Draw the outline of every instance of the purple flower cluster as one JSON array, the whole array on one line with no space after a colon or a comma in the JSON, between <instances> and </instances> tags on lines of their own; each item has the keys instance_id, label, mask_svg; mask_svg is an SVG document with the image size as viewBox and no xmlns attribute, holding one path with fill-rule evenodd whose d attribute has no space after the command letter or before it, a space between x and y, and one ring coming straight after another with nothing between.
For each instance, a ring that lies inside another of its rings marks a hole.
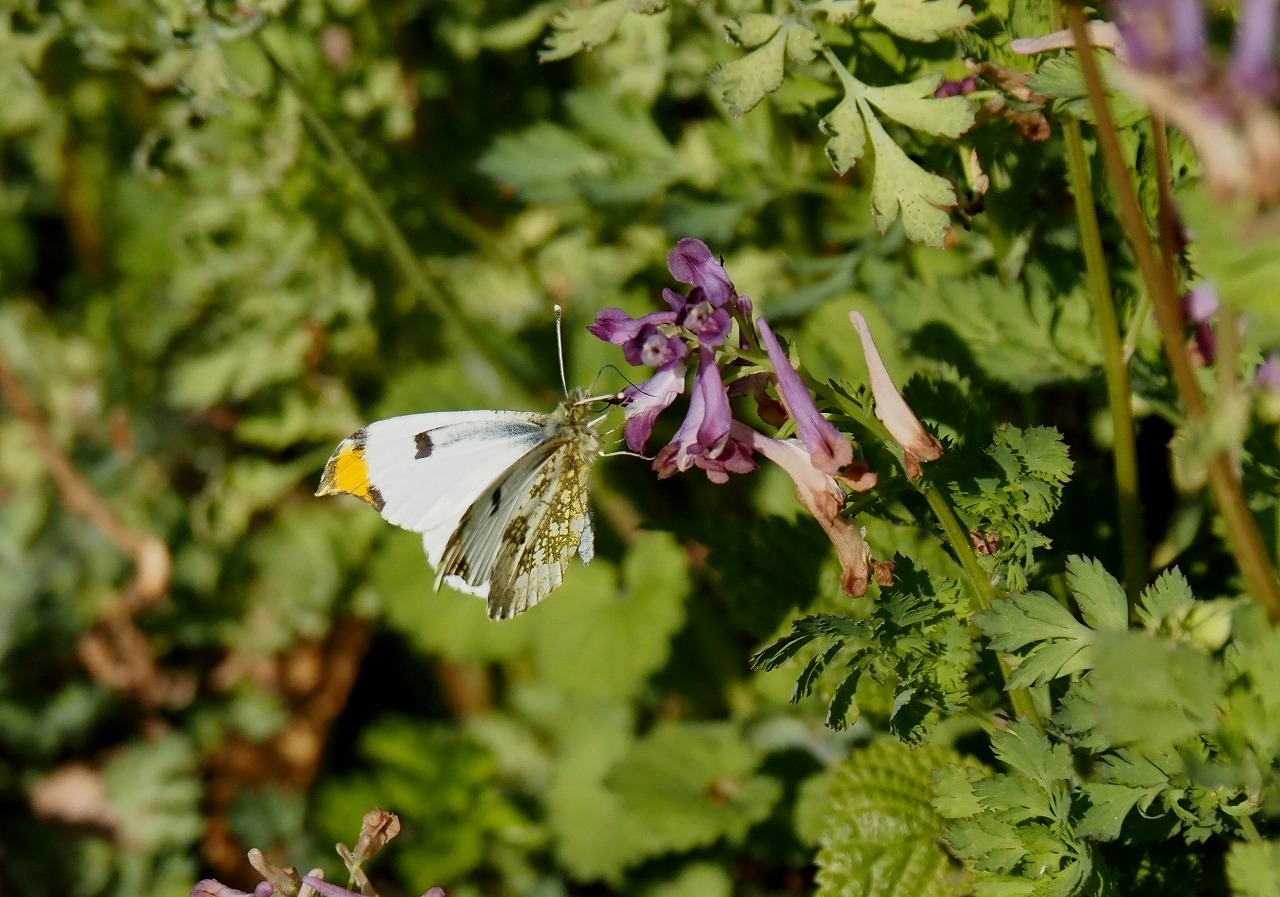
<instances>
[{"instance_id":1,"label":"purple flower cluster","mask_svg":"<svg viewBox=\"0 0 1280 897\"><path fill-rule=\"evenodd\" d=\"M1280 200L1280 119L1274 106L1280 99L1280 75L1277 70L1277 20L1280 15L1280 0L1242 0L1238 5L1236 33L1227 59L1219 62L1211 51L1206 8L1202 0L1114 0L1114 10L1120 40L1117 51L1126 62L1129 86L1187 136L1201 156L1207 180L1222 197L1252 192L1268 203Z\"/></svg>"},{"instance_id":2,"label":"purple flower cluster","mask_svg":"<svg viewBox=\"0 0 1280 897\"><path fill-rule=\"evenodd\" d=\"M1190 342L1193 360L1202 365L1213 365L1217 359L1218 345L1217 320L1220 308L1220 299L1212 283L1203 281L1193 286L1182 298L1182 309L1185 320L1192 326L1192 336ZM1280 351L1272 352L1256 370L1253 381L1255 388L1271 391L1280 389ZM1247 327L1247 322L1242 316L1238 321L1238 331L1243 336Z\"/></svg>"},{"instance_id":3,"label":"purple flower cluster","mask_svg":"<svg viewBox=\"0 0 1280 897\"><path fill-rule=\"evenodd\" d=\"M601 311L589 329L596 337L621 347L629 363L657 368L646 381L623 392L626 443L634 452L644 452L657 419L683 392L690 367L695 368L686 416L671 441L658 452L652 464L661 479L698 467L715 483L725 483L731 473L747 473L756 468L755 452L781 466L795 481L798 498L828 533L842 562L844 591L856 597L864 594L871 574L885 582L892 564L874 564L860 530L840 512L848 490L863 491L874 487L877 477L863 462L855 462L852 441L820 412L811 393L764 318L752 319L752 301L738 294L723 267L703 242L685 237L668 256L668 268L675 279L692 287L686 296L666 288L662 295L669 308L636 318L615 307ZM919 462L940 457L942 447L923 428L894 388L860 315L853 319L870 367L877 414L903 449L908 475L920 476ZM730 393L754 395L762 421L795 423L795 439L774 439L733 418ZM741 365L766 359L773 373L742 373ZM725 385L725 371L737 368L732 391ZM770 380L776 390L777 400L766 393ZM729 342L736 323L737 340Z\"/></svg>"},{"instance_id":4,"label":"purple flower cluster","mask_svg":"<svg viewBox=\"0 0 1280 897\"><path fill-rule=\"evenodd\" d=\"M687 238L680 241L668 257L668 267L675 280L692 286L687 296L665 288L662 296L670 308L634 318L617 308L603 309L588 330L600 339L621 346L628 363L658 368L648 380L623 392L626 409L625 439L631 451L644 452L657 418L683 392L690 359L696 359L696 371L687 416L671 442L661 450L654 464L661 478L699 466L713 482L726 483L729 473L746 473L756 468L749 449L730 435L732 417L726 388L716 360L716 349L725 343L733 319L747 320L751 307L749 298L738 296L723 267L702 241Z\"/></svg>"},{"instance_id":5,"label":"purple flower cluster","mask_svg":"<svg viewBox=\"0 0 1280 897\"><path fill-rule=\"evenodd\" d=\"M944 98L967 95L976 91L980 85L978 78L969 76L957 81L943 79L939 84L934 93L934 98Z\"/></svg>"}]
</instances>

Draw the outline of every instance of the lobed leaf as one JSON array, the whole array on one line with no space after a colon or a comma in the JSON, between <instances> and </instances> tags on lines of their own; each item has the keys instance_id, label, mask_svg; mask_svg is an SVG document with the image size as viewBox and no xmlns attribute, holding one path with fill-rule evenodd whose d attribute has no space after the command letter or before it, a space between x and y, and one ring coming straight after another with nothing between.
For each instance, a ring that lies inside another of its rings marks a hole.
<instances>
[{"instance_id":1,"label":"lobed leaf","mask_svg":"<svg viewBox=\"0 0 1280 897\"><path fill-rule=\"evenodd\" d=\"M974 125L974 105L962 96L935 98L933 95L941 80L941 74L924 77L908 83L882 87L867 87L863 93L865 99L895 120L914 129L941 136L957 138Z\"/></svg>"},{"instance_id":2,"label":"lobed leaf","mask_svg":"<svg viewBox=\"0 0 1280 897\"><path fill-rule=\"evenodd\" d=\"M784 65L788 44L788 32L793 25L787 24L780 28L761 46L738 59L722 64L711 74L710 79L729 112L734 116L740 116L751 110L769 94L775 92L781 86L784 75Z\"/></svg>"},{"instance_id":3,"label":"lobed leaf","mask_svg":"<svg viewBox=\"0 0 1280 897\"><path fill-rule=\"evenodd\" d=\"M546 62L564 59L581 52L591 50L612 38L627 13L633 11L650 15L665 7L665 0L604 0L592 6L577 6L566 8L551 19L552 31L539 54L539 61Z\"/></svg>"},{"instance_id":4,"label":"lobed leaf","mask_svg":"<svg viewBox=\"0 0 1280 897\"><path fill-rule=\"evenodd\" d=\"M863 156L867 139L867 130L864 124L862 109L854 96L847 94L819 123L819 129L830 136L824 149L827 159L838 174L844 174L856 164Z\"/></svg>"},{"instance_id":5,"label":"lobed leaf","mask_svg":"<svg viewBox=\"0 0 1280 897\"><path fill-rule=\"evenodd\" d=\"M955 192L950 182L921 168L890 138L863 100L858 100L875 155L875 169L872 188L872 214L876 225L883 234L901 216L904 229L910 239L932 246L941 246L950 224L949 209L956 204Z\"/></svg>"},{"instance_id":6,"label":"lobed leaf","mask_svg":"<svg viewBox=\"0 0 1280 897\"><path fill-rule=\"evenodd\" d=\"M965 27L975 18L973 12L958 0L876 0L871 10L871 17L880 24L903 37L923 42L937 41L945 32Z\"/></svg>"}]
</instances>

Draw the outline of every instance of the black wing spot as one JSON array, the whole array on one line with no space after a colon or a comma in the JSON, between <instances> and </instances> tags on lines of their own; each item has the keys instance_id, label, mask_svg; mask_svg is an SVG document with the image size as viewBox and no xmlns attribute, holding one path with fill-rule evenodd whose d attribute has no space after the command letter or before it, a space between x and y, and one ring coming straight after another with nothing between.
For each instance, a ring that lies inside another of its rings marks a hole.
<instances>
[{"instance_id":1,"label":"black wing spot","mask_svg":"<svg viewBox=\"0 0 1280 897\"><path fill-rule=\"evenodd\" d=\"M489 511L491 516L497 513L501 499L501 486L495 488L491 500L491 505Z\"/></svg>"},{"instance_id":2,"label":"black wing spot","mask_svg":"<svg viewBox=\"0 0 1280 897\"><path fill-rule=\"evenodd\" d=\"M416 450L415 459L421 460L429 457L434 447L429 431L416 434L415 439Z\"/></svg>"}]
</instances>

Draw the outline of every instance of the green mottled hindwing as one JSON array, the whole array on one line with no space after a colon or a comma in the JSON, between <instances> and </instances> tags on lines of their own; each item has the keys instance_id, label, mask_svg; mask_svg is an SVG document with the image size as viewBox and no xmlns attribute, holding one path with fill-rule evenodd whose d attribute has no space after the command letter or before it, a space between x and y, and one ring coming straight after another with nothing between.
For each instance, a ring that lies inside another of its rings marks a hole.
<instances>
[{"instance_id":1,"label":"green mottled hindwing","mask_svg":"<svg viewBox=\"0 0 1280 897\"><path fill-rule=\"evenodd\" d=\"M446 576L455 575L474 586L488 582L488 613L493 619L504 618L526 611L559 585L573 556L580 553L585 563L593 555L593 536L589 505L589 483L591 468L598 451L598 438L586 417L580 394L574 393L546 419L546 439L517 460L488 487L465 512L445 548L437 572L437 586Z\"/></svg>"}]
</instances>

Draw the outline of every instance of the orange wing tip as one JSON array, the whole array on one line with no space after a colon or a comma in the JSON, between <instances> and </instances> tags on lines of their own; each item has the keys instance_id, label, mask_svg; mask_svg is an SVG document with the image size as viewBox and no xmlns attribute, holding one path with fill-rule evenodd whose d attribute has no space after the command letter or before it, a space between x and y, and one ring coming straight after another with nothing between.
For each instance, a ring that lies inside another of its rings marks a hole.
<instances>
[{"instance_id":1,"label":"orange wing tip","mask_svg":"<svg viewBox=\"0 0 1280 897\"><path fill-rule=\"evenodd\" d=\"M322 496L341 494L349 494L361 499L381 511L385 504L382 495L369 479L368 468L364 458L367 432L364 428L341 442L327 463L315 495Z\"/></svg>"}]
</instances>

